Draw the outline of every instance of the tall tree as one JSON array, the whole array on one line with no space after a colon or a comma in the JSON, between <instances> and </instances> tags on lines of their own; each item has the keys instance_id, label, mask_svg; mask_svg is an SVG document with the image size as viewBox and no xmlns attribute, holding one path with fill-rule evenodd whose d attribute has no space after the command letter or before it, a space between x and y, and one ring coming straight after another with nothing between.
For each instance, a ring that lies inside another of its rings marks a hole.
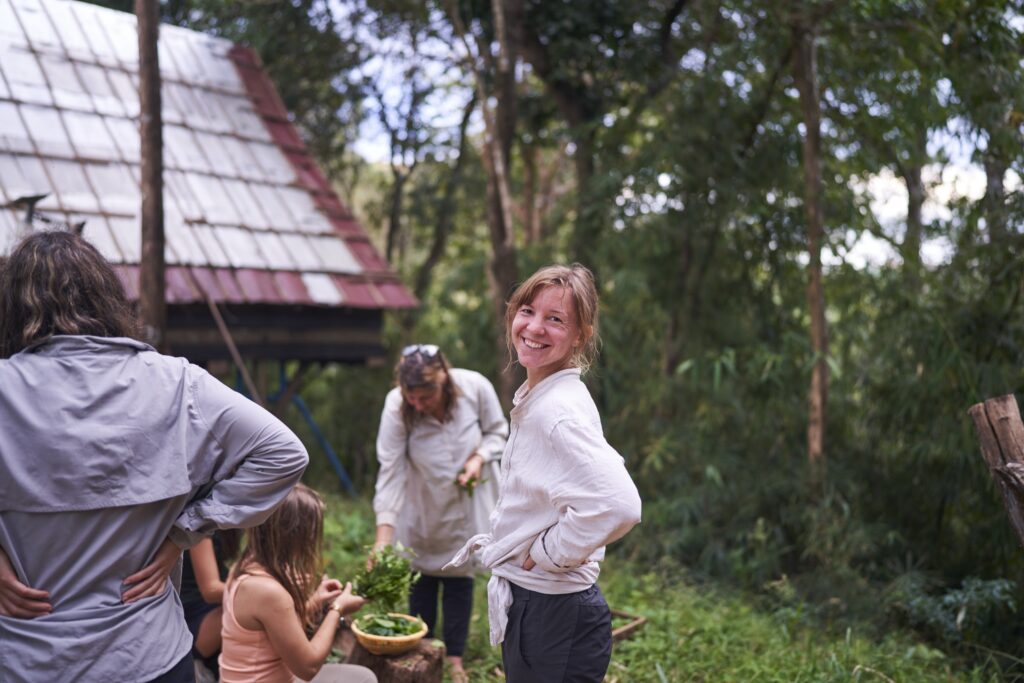
<instances>
[{"instance_id":1,"label":"tall tree","mask_svg":"<svg viewBox=\"0 0 1024 683\"><path fill-rule=\"evenodd\" d=\"M605 116L623 106L630 108L630 117L637 117L649 102L670 83L679 66L675 26L689 0L633 4L602 0L585 4L531 2L522 18L522 54L543 83L568 127L574 149L572 153L576 185L576 216L570 247L572 258L596 267L596 249L607 220L603 212L609 198L596 185L597 137Z\"/></svg>"},{"instance_id":2,"label":"tall tree","mask_svg":"<svg viewBox=\"0 0 1024 683\"><path fill-rule=\"evenodd\" d=\"M161 351L168 351L166 338L167 316L164 251L165 245L163 206L163 155L161 81L157 46L159 37L159 6L157 0L135 0L139 60L140 143L141 169L141 241L139 313L148 342Z\"/></svg>"},{"instance_id":3,"label":"tall tree","mask_svg":"<svg viewBox=\"0 0 1024 683\"><path fill-rule=\"evenodd\" d=\"M492 251L488 266L488 278L497 330L496 339L497 357L505 360L499 381L499 394L506 405L510 405L517 381L509 362L509 351L505 342L505 303L518 277L509 161L515 136L517 113L517 83L516 68L519 51L522 8L522 0L491 0L492 28L488 30L481 21L469 25L454 2L447 3L448 16L456 32L469 67L475 78L475 84L485 126L482 156L487 176L487 191L486 212Z\"/></svg>"},{"instance_id":4,"label":"tall tree","mask_svg":"<svg viewBox=\"0 0 1024 683\"><path fill-rule=\"evenodd\" d=\"M828 354L828 342L823 285L821 252L825 233L824 205L822 171L821 116L816 47L818 19L805 8L805 12L792 14L791 23L793 46L793 77L798 90L804 130L803 141L804 203L807 227L807 307L810 319L811 350L814 358L808 400L807 450L813 484L820 486L824 479L826 462L825 445L825 434L829 377Z\"/></svg>"}]
</instances>

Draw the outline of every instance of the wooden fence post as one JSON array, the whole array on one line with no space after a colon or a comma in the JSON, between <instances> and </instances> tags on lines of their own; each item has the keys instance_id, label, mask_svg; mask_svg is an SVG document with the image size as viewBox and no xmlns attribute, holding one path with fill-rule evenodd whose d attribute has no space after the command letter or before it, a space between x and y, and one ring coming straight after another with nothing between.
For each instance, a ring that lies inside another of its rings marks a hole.
<instances>
[{"instance_id":1,"label":"wooden fence post","mask_svg":"<svg viewBox=\"0 0 1024 683\"><path fill-rule=\"evenodd\" d=\"M982 453L992 476L1003 497L1011 524L1020 542L1024 546L1024 424L1015 398L1012 394L991 399L973 406L968 411L973 421Z\"/></svg>"}]
</instances>

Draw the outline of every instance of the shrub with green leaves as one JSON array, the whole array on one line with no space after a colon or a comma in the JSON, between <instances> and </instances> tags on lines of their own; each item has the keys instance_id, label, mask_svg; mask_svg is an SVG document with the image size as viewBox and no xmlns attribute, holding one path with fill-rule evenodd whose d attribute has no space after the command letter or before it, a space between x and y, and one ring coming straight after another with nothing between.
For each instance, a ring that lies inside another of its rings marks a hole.
<instances>
[{"instance_id":1,"label":"shrub with green leaves","mask_svg":"<svg viewBox=\"0 0 1024 683\"><path fill-rule=\"evenodd\" d=\"M364 568L358 572L353 582L354 592L370 601L368 607L372 612L384 614L403 610L408 601L411 586L419 577L419 573L412 571L410 559L411 551L400 544L396 546L388 545L373 551L371 557L372 568L368 569Z\"/></svg>"}]
</instances>

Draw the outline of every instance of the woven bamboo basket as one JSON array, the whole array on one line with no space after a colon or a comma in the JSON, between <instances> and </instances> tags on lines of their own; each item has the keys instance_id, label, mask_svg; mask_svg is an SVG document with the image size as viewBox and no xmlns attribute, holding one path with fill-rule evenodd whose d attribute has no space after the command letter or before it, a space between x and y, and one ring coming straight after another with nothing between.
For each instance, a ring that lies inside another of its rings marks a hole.
<instances>
[{"instance_id":1,"label":"woven bamboo basket","mask_svg":"<svg viewBox=\"0 0 1024 683\"><path fill-rule=\"evenodd\" d=\"M351 628L359 643L368 651L376 655L396 655L404 653L416 647L427 632L426 624L417 618L410 615L395 613L388 613L390 617L401 618L410 621L422 623L422 628L416 633L400 636L380 636L367 633L361 630L358 625L358 620L352 621Z\"/></svg>"}]
</instances>

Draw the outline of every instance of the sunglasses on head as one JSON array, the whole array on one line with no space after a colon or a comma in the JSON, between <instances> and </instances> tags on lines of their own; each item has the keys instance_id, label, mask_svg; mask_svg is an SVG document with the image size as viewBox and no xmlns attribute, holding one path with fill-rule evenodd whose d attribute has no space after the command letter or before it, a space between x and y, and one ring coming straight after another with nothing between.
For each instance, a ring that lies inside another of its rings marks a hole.
<instances>
[{"instance_id":1,"label":"sunglasses on head","mask_svg":"<svg viewBox=\"0 0 1024 683\"><path fill-rule=\"evenodd\" d=\"M405 357L418 353L424 357L431 358L437 355L439 351L439 346L432 344L413 344L402 348L402 356Z\"/></svg>"}]
</instances>

